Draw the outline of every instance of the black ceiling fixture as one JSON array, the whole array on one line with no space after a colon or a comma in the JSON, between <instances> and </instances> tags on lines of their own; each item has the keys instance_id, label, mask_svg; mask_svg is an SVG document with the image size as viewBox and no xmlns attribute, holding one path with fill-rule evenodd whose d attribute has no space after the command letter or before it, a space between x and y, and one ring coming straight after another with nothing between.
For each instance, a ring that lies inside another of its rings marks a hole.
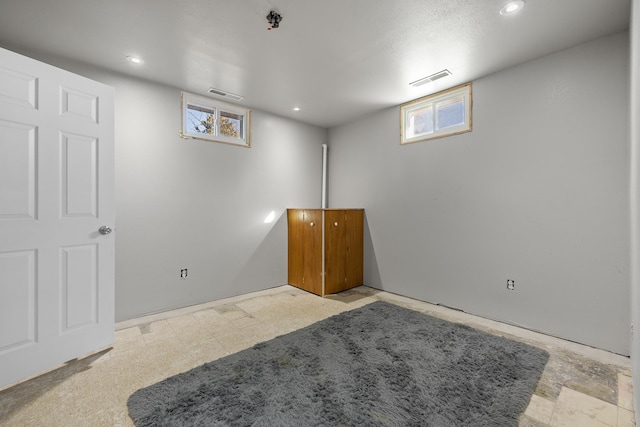
<instances>
[{"instance_id":1,"label":"black ceiling fixture","mask_svg":"<svg viewBox=\"0 0 640 427\"><path fill-rule=\"evenodd\" d=\"M283 19L281 15L276 12L272 10L269 13L266 17L267 21L268 21L269 25L267 29L270 30L273 28L275 29L279 28L280 23Z\"/></svg>"}]
</instances>

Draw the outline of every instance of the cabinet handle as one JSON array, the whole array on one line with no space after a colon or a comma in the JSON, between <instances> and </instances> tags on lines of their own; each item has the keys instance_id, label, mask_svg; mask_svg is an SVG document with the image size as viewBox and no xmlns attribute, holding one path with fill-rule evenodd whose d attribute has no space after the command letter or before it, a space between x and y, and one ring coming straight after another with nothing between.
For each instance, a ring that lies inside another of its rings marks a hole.
<instances>
[{"instance_id":1,"label":"cabinet handle","mask_svg":"<svg viewBox=\"0 0 640 427\"><path fill-rule=\"evenodd\" d=\"M314 222L310 222L310 226L314 227L313 226L315 225Z\"/></svg>"},{"instance_id":2,"label":"cabinet handle","mask_svg":"<svg viewBox=\"0 0 640 427\"><path fill-rule=\"evenodd\" d=\"M334 222L334 226L337 227L338 226L338 222Z\"/></svg>"}]
</instances>

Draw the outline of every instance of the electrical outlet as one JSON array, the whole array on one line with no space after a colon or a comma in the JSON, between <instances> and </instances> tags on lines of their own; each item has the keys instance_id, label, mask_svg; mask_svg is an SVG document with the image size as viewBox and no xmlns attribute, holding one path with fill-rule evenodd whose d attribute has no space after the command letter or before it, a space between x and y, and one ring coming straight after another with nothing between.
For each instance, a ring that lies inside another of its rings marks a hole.
<instances>
[{"instance_id":1,"label":"electrical outlet","mask_svg":"<svg viewBox=\"0 0 640 427\"><path fill-rule=\"evenodd\" d=\"M510 279L508 279L507 282L507 289L510 290L514 290L515 286L515 281Z\"/></svg>"},{"instance_id":2,"label":"electrical outlet","mask_svg":"<svg viewBox=\"0 0 640 427\"><path fill-rule=\"evenodd\" d=\"M185 268L186 269L181 269L180 272L180 278L185 279L187 278L187 269Z\"/></svg>"}]
</instances>

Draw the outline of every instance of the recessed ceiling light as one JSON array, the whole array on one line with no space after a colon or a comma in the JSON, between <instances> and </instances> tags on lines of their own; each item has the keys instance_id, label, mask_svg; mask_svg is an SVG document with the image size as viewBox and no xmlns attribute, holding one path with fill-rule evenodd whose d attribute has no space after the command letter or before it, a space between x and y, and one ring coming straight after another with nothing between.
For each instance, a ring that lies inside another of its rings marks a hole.
<instances>
[{"instance_id":1,"label":"recessed ceiling light","mask_svg":"<svg viewBox=\"0 0 640 427\"><path fill-rule=\"evenodd\" d=\"M296 112L300 111L302 109L299 107L293 107L292 110Z\"/></svg>"},{"instance_id":2,"label":"recessed ceiling light","mask_svg":"<svg viewBox=\"0 0 640 427\"><path fill-rule=\"evenodd\" d=\"M144 62L141 58L133 56L127 56L127 60L135 64L143 64Z\"/></svg>"},{"instance_id":3,"label":"recessed ceiling light","mask_svg":"<svg viewBox=\"0 0 640 427\"><path fill-rule=\"evenodd\" d=\"M524 6L525 4L525 0L512 0L504 4L500 10L500 14L503 15L511 15L516 13L521 10Z\"/></svg>"}]
</instances>

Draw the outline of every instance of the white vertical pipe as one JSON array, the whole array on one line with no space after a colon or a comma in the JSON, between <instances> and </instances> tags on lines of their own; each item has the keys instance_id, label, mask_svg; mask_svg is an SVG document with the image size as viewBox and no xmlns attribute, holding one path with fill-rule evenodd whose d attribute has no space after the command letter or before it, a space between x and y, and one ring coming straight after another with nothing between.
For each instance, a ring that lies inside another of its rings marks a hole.
<instances>
[{"instance_id":1,"label":"white vertical pipe","mask_svg":"<svg viewBox=\"0 0 640 427\"><path fill-rule=\"evenodd\" d=\"M630 199L631 234L631 287L630 291L631 311L631 346L630 350L631 356L631 367L634 390L640 390L640 246L640 100L640 52L640 0L633 0L631 5L630 34L631 43L630 48L631 55L630 68L630 91L631 95L630 110L630 144L631 148ZM640 408L640 393L636 392L633 396L636 408ZM636 424L640 425L640 410L636 409L635 413Z\"/></svg>"},{"instance_id":2,"label":"white vertical pipe","mask_svg":"<svg viewBox=\"0 0 640 427\"><path fill-rule=\"evenodd\" d=\"M325 248L325 213L324 208L321 212L322 236L321 242L322 242L322 279L321 283L322 287L321 293L323 298L325 295L326 275L326 271Z\"/></svg>"},{"instance_id":3,"label":"white vertical pipe","mask_svg":"<svg viewBox=\"0 0 640 427\"><path fill-rule=\"evenodd\" d=\"M322 196L321 205L322 209L326 209L327 205L326 200L327 170L327 144L322 144ZM326 296L325 295L325 229L325 213L326 212L322 211L322 276L322 297Z\"/></svg>"},{"instance_id":4,"label":"white vertical pipe","mask_svg":"<svg viewBox=\"0 0 640 427\"><path fill-rule=\"evenodd\" d=\"M326 192L327 180L327 144L322 144L322 195L321 206L323 209L327 208Z\"/></svg>"}]
</instances>

